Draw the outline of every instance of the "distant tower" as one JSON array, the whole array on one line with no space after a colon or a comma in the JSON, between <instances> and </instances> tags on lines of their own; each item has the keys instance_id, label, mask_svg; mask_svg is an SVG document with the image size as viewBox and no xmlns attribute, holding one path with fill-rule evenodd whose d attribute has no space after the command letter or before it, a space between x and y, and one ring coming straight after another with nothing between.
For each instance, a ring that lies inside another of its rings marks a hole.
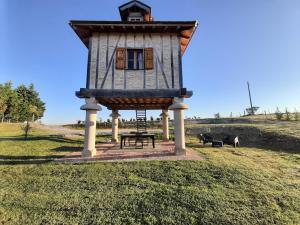
<instances>
[{"instance_id":1,"label":"distant tower","mask_svg":"<svg viewBox=\"0 0 300 225\"><path fill-rule=\"evenodd\" d=\"M250 108L246 108L246 110L249 116L250 115L254 115L255 113L259 108L260 107L253 107L252 102L250 87L250 85L248 81L247 82L248 91L250 103Z\"/></svg>"},{"instance_id":2,"label":"distant tower","mask_svg":"<svg viewBox=\"0 0 300 225\"><path fill-rule=\"evenodd\" d=\"M164 139L169 140L168 130L168 109L174 111L175 141L176 153L181 154L185 152L184 124L184 116L183 111L189 107L183 103L184 98L192 97L192 91L188 91L183 85L182 58L197 26L197 21L153 21L151 7L139 1L134 0L120 6L119 10L122 21L70 21L70 25L89 51L87 67L86 87L76 92L76 97L85 98L86 104L80 108L86 111L86 121L85 146L83 152L83 156L93 156L95 152L95 125L96 111L101 110L100 104L112 110L113 135L112 140L118 143L118 110L162 110L163 128Z\"/></svg>"}]
</instances>

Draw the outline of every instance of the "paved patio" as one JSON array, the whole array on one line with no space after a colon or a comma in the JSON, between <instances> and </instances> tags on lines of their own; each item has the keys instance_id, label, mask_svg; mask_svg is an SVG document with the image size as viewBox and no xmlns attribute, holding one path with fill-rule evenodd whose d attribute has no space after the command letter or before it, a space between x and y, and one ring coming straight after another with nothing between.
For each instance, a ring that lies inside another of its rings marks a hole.
<instances>
[{"instance_id":1,"label":"paved patio","mask_svg":"<svg viewBox=\"0 0 300 225\"><path fill-rule=\"evenodd\" d=\"M104 161L128 161L151 160L202 160L203 158L195 151L191 149L186 149L186 155L175 155L175 150L174 142L157 142L155 147L153 150L151 142L143 148L139 148L137 149L134 145L130 146L126 145L123 149L120 149L120 144L108 143L100 143L96 144L97 154L92 158L81 158L81 152L75 152L68 154L64 157L56 160L62 162L75 162L73 163L81 162Z\"/></svg>"}]
</instances>

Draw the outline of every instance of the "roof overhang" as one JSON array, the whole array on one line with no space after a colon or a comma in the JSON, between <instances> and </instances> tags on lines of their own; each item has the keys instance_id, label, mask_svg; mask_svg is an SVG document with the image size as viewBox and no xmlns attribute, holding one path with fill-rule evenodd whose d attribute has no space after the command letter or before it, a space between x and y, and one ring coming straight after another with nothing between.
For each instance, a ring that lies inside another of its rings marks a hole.
<instances>
[{"instance_id":1,"label":"roof overhang","mask_svg":"<svg viewBox=\"0 0 300 225\"><path fill-rule=\"evenodd\" d=\"M133 22L111 21L84 21L72 20L69 24L87 48L89 45L89 40L93 33L96 32L103 33L107 32L114 33L112 32L119 33L176 33L180 37L181 53L183 55L198 25L197 21L162 21L140 22Z\"/></svg>"}]
</instances>

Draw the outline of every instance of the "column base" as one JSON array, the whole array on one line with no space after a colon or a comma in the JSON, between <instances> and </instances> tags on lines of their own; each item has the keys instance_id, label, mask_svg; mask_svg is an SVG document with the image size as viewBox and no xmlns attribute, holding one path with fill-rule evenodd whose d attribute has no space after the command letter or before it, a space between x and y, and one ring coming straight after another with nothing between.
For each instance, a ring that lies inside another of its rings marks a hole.
<instances>
[{"instance_id":1,"label":"column base","mask_svg":"<svg viewBox=\"0 0 300 225\"><path fill-rule=\"evenodd\" d=\"M117 139L112 139L111 142L114 143L119 143L119 140Z\"/></svg>"},{"instance_id":2,"label":"column base","mask_svg":"<svg viewBox=\"0 0 300 225\"><path fill-rule=\"evenodd\" d=\"M87 150L89 149L84 149L81 154L82 154L82 157L92 157L96 155L96 149Z\"/></svg>"},{"instance_id":3,"label":"column base","mask_svg":"<svg viewBox=\"0 0 300 225\"><path fill-rule=\"evenodd\" d=\"M175 151L176 155L186 155L186 149L178 148L175 147Z\"/></svg>"},{"instance_id":4,"label":"column base","mask_svg":"<svg viewBox=\"0 0 300 225\"><path fill-rule=\"evenodd\" d=\"M163 138L164 143L165 142L169 142L169 139L167 138Z\"/></svg>"}]
</instances>

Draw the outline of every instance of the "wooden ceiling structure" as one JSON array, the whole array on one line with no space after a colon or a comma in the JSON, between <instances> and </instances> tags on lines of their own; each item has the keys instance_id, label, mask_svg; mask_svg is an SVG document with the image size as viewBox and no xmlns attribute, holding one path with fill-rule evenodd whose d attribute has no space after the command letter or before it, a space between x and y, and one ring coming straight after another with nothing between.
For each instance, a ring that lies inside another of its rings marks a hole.
<instances>
[{"instance_id":1,"label":"wooden ceiling structure","mask_svg":"<svg viewBox=\"0 0 300 225\"><path fill-rule=\"evenodd\" d=\"M94 97L100 104L105 106L111 110L121 110L144 109L167 109L173 102L174 97L188 98L192 96L192 91L187 91L185 87L179 90L170 89L160 90L156 89L134 90L105 90L81 88L81 90L76 92L76 96L80 98L89 98Z\"/></svg>"},{"instance_id":2,"label":"wooden ceiling structure","mask_svg":"<svg viewBox=\"0 0 300 225\"><path fill-rule=\"evenodd\" d=\"M135 109L133 110L142 109L151 110L166 109L166 111L171 104L172 104L173 100L173 98L149 98L151 97L145 98L111 98L100 97L96 98L99 103L100 104L106 106L108 109L113 110L130 110Z\"/></svg>"},{"instance_id":3,"label":"wooden ceiling structure","mask_svg":"<svg viewBox=\"0 0 300 225\"><path fill-rule=\"evenodd\" d=\"M71 20L69 24L87 48L88 48L89 44L89 40L93 32L108 33L170 33L177 33L180 39L181 50L181 54L183 55L198 25L197 21L157 21L135 22L113 21L89 21L75 20Z\"/></svg>"}]
</instances>

